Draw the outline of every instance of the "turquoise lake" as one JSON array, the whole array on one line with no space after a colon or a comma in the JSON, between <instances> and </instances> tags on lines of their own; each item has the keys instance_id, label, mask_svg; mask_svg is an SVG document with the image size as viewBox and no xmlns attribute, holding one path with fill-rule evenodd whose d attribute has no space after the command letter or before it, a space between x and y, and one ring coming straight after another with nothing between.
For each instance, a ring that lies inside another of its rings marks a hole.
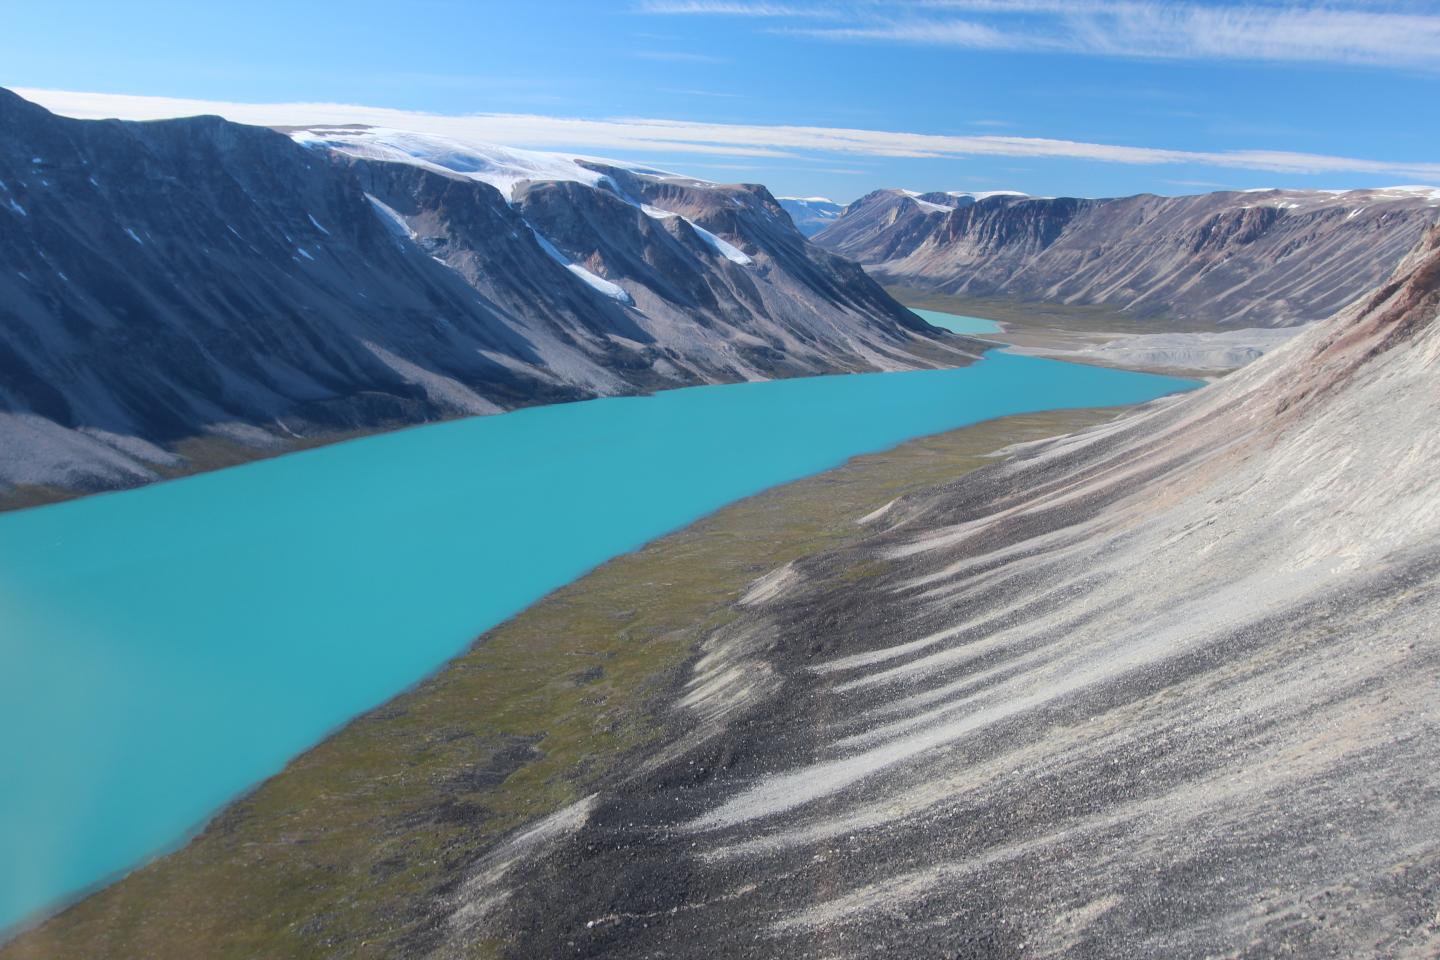
<instances>
[{"instance_id":1,"label":"turquoise lake","mask_svg":"<svg viewBox=\"0 0 1440 960\"><path fill-rule=\"evenodd\" d=\"M1002 332L1003 328L1000 323L988 319L950 314L929 310L910 308L912 312L933 325L960 334L981 334Z\"/></svg>"},{"instance_id":2,"label":"turquoise lake","mask_svg":"<svg viewBox=\"0 0 1440 960\"><path fill-rule=\"evenodd\" d=\"M0 928L110 878L179 842L219 807L345 721L425 677L485 630L598 564L738 498L919 436L1019 412L1135 403L1198 385L1191 381L991 352L968 369L853 375L674 390L648 397L593 400L409 429L130 491L0 516Z\"/></svg>"}]
</instances>

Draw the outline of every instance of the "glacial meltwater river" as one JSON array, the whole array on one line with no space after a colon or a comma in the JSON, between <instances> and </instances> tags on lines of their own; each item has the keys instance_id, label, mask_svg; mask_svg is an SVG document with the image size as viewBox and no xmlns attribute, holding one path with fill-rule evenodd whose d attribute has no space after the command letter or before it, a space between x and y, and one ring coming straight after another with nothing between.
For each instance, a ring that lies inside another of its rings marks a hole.
<instances>
[{"instance_id":1,"label":"glacial meltwater river","mask_svg":"<svg viewBox=\"0 0 1440 960\"><path fill-rule=\"evenodd\" d=\"M994 353L967 369L839 376L674 390L651 396L557 405L409 429L129 491L0 516L0 930L106 880L177 843L224 803L344 722L431 673L480 633L605 560L746 495L915 437L1020 412L1136 403L1197 385L1191 381Z\"/></svg>"}]
</instances>

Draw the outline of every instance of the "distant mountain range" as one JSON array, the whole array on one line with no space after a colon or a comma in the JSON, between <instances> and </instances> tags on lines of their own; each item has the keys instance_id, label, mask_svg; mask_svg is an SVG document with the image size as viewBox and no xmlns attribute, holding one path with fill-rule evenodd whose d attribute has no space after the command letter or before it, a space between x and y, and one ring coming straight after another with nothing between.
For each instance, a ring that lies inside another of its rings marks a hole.
<instances>
[{"instance_id":1,"label":"distant mountain range","mask_svg":"<svg viewBox=\"0 0 1440 960\"><path fill-rule=\"evenodd\" d=\"M777 200L790 216L797 229L808 237L812 237L835 221L844 212L845 206L823 197L798 198L792 197L781 197Z\"/></svg>"},{"instance_id":2,"label":"distant mountain range","mask_svg":"<svg viewBox=\"0 0 1440 960\"><path fill-rule=\"evenodd\" d=\"M1192 325L1289 326L1323 319L1379 284L1440 217L1440 188L1396 187L1342 192L1272 190L1165 197L1145 195L1113 199L1033 198L1017 194L954 194L880 189L849 205L835 222L816 235L816 243L861 262L881 282L965 297L1105 306L1140 316Z\"/></svg>"},{"instance_id":3,"label":"distant mountain range","mask_svg":"<svg viewBox=\"0 0 1440 960\"><path fill-rule=\"evenodd\" d=\"M965 363L964 341L931 328L894 301L855 265L807 242L764 187L715 184L657 171L360 127L274 131L205 117L143 123L71 120L0 90L0 446L0 492L92 490L134 485L195 467L187 457L199 442L237 459L345 433L542 403L686 385L834 372L922 367Z\"/></svg>"}]
</instances>

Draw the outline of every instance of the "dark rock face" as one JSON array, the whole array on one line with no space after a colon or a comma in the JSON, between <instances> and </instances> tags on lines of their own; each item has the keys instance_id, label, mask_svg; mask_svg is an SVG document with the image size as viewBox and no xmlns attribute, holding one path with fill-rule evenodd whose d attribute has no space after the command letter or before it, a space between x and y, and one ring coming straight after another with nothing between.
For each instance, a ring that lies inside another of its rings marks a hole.
<instances>
[{"instance_id":1,"label":"dark rock face","mask_svg":"<svg viewBox=\"0 0 1440 960\"><path fill-rule=\"evenodd\" d=\"M0 491L21 483L89 490L145 483L161 468L186 469L173 444L194 437L218 437L243 446L281 449L301 438L686 384L965 361L962 352L893 301L855 266L804 241L764 188L724 187L616 171L604 189L575 183L529 182L514 196L425 160L388 162L300 144L282 133L206 117L146 123L68 120L0 90L0 444ZM634 197L685 208L648 215L613 188L621 175Z\"/></svg>"},{"instance_id":2,"label":"dark rock face","mask_svg":"<svg viewBox=\"0 0 1440 960\"><path fill-rule=\"evenodd\" d=\"M879 279L943 293L1113 307L1157 319L1246 327L1294 325L1323 319L1380 283L1440 216L1440 192L1416 187L1346 192L1290 191L1231 192L1172 198L1147 195L1101 200L991 196L959 201L945 194L910 195L896 190L879 190L850 205L839 220L817 236L817 242L864 264Z\"/></svg>"},{"instance_id":3,"label":"dark rock face","mask_svg":"<svg viewBox=\"0 0 1440 960\"><path fill-rule=\"evenodd\" d=\"M1433 497L1440 395L1433 386L1440 341L1440 230L1434 231L1378 292L1207 390L1150 405L1105 426L1019 450L1012 459L871 514L875 537L855 549L813 556L761 578L742 602L740 618L712 634L666 708L675 736L637 757L629 779L523 831L472 870L451 900L444 957L480 937L504 940L515 957L1432 956L1440 946L1433 901L1440 888L1440 705L1440 508Z\"/></svg>"}]
</instances>

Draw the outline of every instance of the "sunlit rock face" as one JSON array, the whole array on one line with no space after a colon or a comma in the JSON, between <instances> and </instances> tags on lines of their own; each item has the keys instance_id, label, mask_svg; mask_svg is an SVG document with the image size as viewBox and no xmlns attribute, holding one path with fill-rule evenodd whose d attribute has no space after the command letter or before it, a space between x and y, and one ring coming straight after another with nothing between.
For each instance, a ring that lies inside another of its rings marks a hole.
<instances>
[{"instance_id":1,"label":"sunlit rock face","mask_svg":"<svg viewBox=\"0 0 1440 960\"><path fill-rule=\"evenodd\" d=\"M450 900L449 946L498 935L526 956L798 957L1432 955L1440 944L1432 909L1440 886L1440 505L1434 479L1440 459L1440 231L1433 232L1371 296L1230 377L1197 393L1152 404L1100 428L1011 451L1010 459L862 518L875 534L859 548L811 557L761 577L659 709L675 726L671 740L635 759L633 776L587 800L580 814Z\"/></svg>"},{"instance_id":2,"label":"sunlit rock face","mask_svg":"<svg viewBox=\"0 0 1440 960\"><path fill-rule=\"evenodd\" d=\"M188 467L176 444L200 437L255 451L283 449L316 437L550 402L692 384L855 370L896 369L965 363L963 343L935 332L897 304L855 265L808 243L763 187L717 185L666 174L364 128L276 131L204 117L142 123L68 120L0 90L0 443L0 491L20 484L87 490L133 485Z\"/></svg>"},{"instance_id":3,"label":"sunlit rock face","mask_svg":"<svg viewBox=\"0 0 1440 960\"><path fill-rule=\"evenodd\" d=\"M1138 196L1114 199L1033 198L1015 194L980 196L877 191L851 204L836 222L817 235L817 243L862 263L880 280L960 296L1106 306L1153 321L1158 330L1173 323L1238 327L1290 326L1324 319L1379 284L1440 217L1440 189L1423 186L1347 191L1277 190L1214 193L1184 197Z\"/></svg>"}]
</instances>

